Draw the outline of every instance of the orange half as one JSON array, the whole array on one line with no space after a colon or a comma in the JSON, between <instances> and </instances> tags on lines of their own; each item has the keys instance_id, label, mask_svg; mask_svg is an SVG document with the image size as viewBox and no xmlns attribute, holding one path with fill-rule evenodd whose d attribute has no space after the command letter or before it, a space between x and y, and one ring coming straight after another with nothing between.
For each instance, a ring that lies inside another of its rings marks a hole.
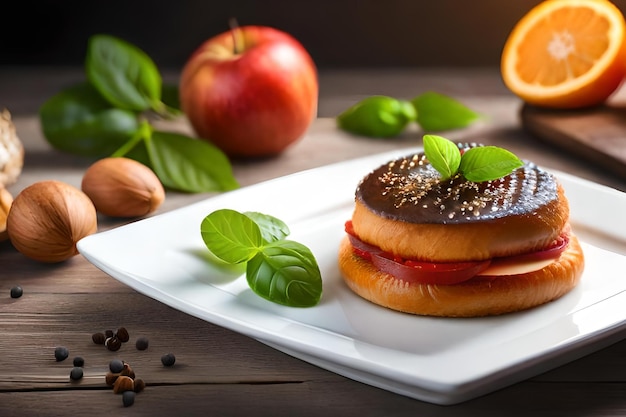
<instances>
[{"instance_id":1,"label":"orange half","mask_svg":"<svg viewBox=\"0 0 626 417\"><path fill-rule=\"evenodd\" d=\"M516 24L506 41L501 58L501 72L505 85L515 94L528 103L539 106L565 109L588 107L602 103L620 86L626 74L626 23L620 10L608 0L546 0L533 8Z\"/></svg>"}]
</instances>

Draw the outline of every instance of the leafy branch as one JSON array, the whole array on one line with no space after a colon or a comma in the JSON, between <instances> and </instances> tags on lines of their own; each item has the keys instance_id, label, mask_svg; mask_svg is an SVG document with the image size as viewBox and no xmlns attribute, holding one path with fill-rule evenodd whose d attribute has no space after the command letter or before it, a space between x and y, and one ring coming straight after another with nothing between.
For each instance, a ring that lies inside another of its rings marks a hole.
<instances>
[{"instance_id":1,"label":"leafy branch","mask_svg":"<svg viewBox=\"0 0 626 417\"><path fill-rule=\"evenodd\" d=\"M115 37L106 35L94 35L89 39L85 63L86 81L66 88L45 102L38 111L44 136L53 148L65 152L88 157L125 156L136 160L150 167L166 187L185 192L204 192L233 190L238 187L229 161L223 152L210 143L181 134L156 130L149 120L154 118L171 119L181 114L177 100L177 88L163 84L160 72L149 56L135 46Z\"/></svg>"}]
</instances>

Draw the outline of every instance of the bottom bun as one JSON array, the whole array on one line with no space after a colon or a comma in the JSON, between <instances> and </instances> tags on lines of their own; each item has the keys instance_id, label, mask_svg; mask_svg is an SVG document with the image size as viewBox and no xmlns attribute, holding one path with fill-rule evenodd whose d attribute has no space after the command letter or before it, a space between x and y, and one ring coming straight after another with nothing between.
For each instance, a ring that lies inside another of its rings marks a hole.
<instances>
[{"instance_id":1,"label":"bottom bun","mask_svg":"<svg viewBox=\"0 0 626 417\"><path fill-rule=\"evenodd\" d=\"M420 315L447 317L474 317L496 315L524 310L544 304L560 297L572 290L579 283L584 267L584 256L580 245L576 237L572 234L568 247L558 260L542 269L524 274L493 277L482 277L453 285L409 284L377 269L372 263L354 254L347 235L341 242L339 252L339 267L344 280L352 291L371 302L395 310Z\"/></svg>"}]
</instances>

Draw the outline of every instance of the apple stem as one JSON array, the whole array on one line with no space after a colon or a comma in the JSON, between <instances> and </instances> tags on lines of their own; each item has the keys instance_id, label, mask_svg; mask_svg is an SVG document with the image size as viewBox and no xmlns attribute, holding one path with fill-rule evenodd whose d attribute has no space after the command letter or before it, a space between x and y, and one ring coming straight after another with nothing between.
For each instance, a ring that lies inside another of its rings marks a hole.
<instances>
[{"instance_id":1,"label":"apple stem","mask_svg":"<svg viewBox=\"0 0 626 417\"><path fill-rule=\"evenodd\" d=\"M229 25L231 29L231 33L233 38L233 46L234 54L236 55L243 51L244 47L243 42L244 44L244 39L242 38L238 23L234 17L229 20Z\"/></svg>"}]
</instances>

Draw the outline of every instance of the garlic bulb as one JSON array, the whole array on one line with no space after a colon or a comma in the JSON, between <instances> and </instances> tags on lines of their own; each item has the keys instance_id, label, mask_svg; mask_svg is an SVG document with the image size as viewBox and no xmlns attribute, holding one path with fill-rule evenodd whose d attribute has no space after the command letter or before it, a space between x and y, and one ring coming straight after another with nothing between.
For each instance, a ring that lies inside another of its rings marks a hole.
<instances>
[{"instance_id":1,"label":"garlic bulb","mask_svg":"<svg viewBox=\"0 0 626 417\"><path fill-rule=\"evenodd\" d=\"M7 224L7 219L10 207L13 201L13 198L10 192L4 188L5 187L0 186L0 241L4 241L8 239Z\"/></svg>"},{"instance_id":2,"label":"garlic bulb","mask_svg":"<svg viewBox=\"0 0 626 417\"><path fill-rule=\"evenodd\" d=\"M60 181L50 180L44 180L33 184L23 190L15 197L7 219L7 231L12 244L19 252L37 261L52 263L64 261L78 254L76 244L80 239L97 231L97 217L95 207L89 198L81 191L75 187Z\"/></svg>"},{"instance_id":3,"label":"garlic bulb","mask_svg":"<svg viewBox=\"0 0 626 417\"><path fill-rule=\"evenodd\" d=\"M149 167L135 160L123 157L111 157L101 159L90 166L84 174L81 187L82 191L92 200L98 212L113 217L137 217L146 215L156 210L163 203L165 196L165 191L158 177Z\"/></svg>"},{"instance_id":4,"label":"garlic bulb","mask_svg":"<svg viewBox=\"0 0 626 417\"><path fill-rule=\"evenodd\" d=\"M15 127L11 120L11 116L8 110L4 109L0 114L0 185L8 186L14 183L21 173L24 160L24 149L22 143L17 135Z\"/></svg>"}]
</instances>

